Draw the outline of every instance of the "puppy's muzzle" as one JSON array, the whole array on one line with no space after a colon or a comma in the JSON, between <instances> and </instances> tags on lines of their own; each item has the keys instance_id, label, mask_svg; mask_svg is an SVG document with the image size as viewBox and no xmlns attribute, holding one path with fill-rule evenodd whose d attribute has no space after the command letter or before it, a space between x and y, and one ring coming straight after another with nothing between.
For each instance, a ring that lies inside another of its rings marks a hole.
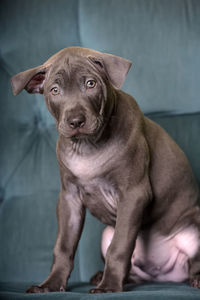
<instances>
[{"instance_id":1,"label":"puppy's muzzle","mask_svg":"<svg viewBox=\"0 0 200 300\"><path fill-rule=\"evenodd\" d=\"M85 124L86 120L85 116L83 114L79 114L74 116L69 116L67 119L67 123L70 128L73 129L83 128Z\"/></svg>"}]
</instances>

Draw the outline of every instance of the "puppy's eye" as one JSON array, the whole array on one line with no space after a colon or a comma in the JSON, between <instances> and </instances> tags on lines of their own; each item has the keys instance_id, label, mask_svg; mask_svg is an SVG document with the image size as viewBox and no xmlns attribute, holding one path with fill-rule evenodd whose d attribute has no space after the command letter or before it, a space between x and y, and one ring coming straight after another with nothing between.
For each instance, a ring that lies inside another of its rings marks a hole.
<instances>
[{"instance_id":1,"label":"puppy's eye","mask_svg":"<svg viewBox=\"0 0 200 300\"><path fill-rule=\"evenodd\" d=\"M94 88L96 85L96 81L94 80L88 80L86 83L87 88Z\"/></svg>"},{"instance_id":2,"label":"puppy's eye","mask_svg":"<svg viewBox=\"0 0 200 300\"><path fill-rule=\"evenodd\" d=\"M51 89L51 94L54 95L59 95L60 93L60 91L58 87L55 87Z\"/></svg>"}]
</instances>

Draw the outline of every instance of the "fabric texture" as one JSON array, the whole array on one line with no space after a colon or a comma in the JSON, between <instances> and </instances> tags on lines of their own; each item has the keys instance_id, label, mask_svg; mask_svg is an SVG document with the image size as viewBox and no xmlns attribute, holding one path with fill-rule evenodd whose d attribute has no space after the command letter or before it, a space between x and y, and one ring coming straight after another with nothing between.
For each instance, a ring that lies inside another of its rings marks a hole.
<instances>
[{"instance_id":1,"label":"fabric texture","mask_svg":"<svg viewBox=\"0 0 200 300\"><path fill-rule=\"evenodd\" d=\"M28 282L30 283L10 284L8 283L0 284L0 299L9 300L18 300L27 299L31 300L38 299L43 299L76 300L82 300L103 299L116 300L114 299L123 300L134 300L132 299L142 300L146 299L151 300L160 300L158 299L167 300L167 299L174 300L199 300L199 291L188 286L189 285L183 284L166 283L164 284L147 284L139 286L127 285L125 292L117 293L110 293L102 295L97 294L95 295L88 294L88 290L93 287L87 283L78 283L69 284L68 291L64 293L59 293L59 292L39 294L35 295L31 294L28 295L23 293L26 288L34 282ZM1 292L1 288L4 290Z\"/></svg>"},{"instance_id":2,"label":"fabric texture","mask_svg":"<svg viewBox=\"0 0 200 300\"><path fill-rule=\"evenodd\" d=\"M200 90L198 73L200 66L200 58L199 54L200 42L199 35L200 31L199 26L200 5L198 0L191 0L187 1L179 0L172 1L166 0L127 0L123 1L119 0L109 0L109 5L107 0L97 1L88 0L84 1L80 1L80 34L82 45L91 48L125 57L134 63L125 83L123 89L135 97L139 103L143 111L147 113L158 111L181 113L195 112L200 110L200 102L198 97Z\"/></svg>"},{"instance_id":3,"label":"fabric texture","mask_svg":"<svg viewBox=\"0 0 200 300\"><path fill-rule=\"evenodd\" d=\"M194 0L66 0L31 0L1 0L0 5L0 85L1 89L0 128L0 288L0 299L19 299L36 297L50 299L84 299L103 298L117 299L199 299L200 291L191 288L186 284L145 284L124 293L103 295L87 295L89 278L97 271L103 269L100 251L101 233L104 226L87 212L86 222L76 255L74 269L70 278L69 292L38 295L24 295L24 291L32 282L39 283L45 279L49 272L52 261L52 254L57 232L56 205L60 187L59 173L56 156L56 147L57 133L54 120L48 111L41 95L29 95L24 91L16 97L11 94L10 77L19 72L40 65L56 52L68 46L82 46L121 56L132 61L133 65L122 89L134 96L144 113L157 122L174 138L187 155L197 179L200 184L200 103L199 99L200 91L199 79L200 75L200 0Z\"/></svg>"}]
</instances>

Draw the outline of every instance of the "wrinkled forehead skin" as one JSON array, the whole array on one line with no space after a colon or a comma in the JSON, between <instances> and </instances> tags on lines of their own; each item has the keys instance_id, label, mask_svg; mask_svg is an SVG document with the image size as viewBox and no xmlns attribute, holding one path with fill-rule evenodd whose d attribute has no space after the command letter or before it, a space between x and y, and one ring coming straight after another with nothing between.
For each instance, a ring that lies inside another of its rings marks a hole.
<instances>
[{"instance_id":1,"label":"wrinkled forehead skin","mask_svg":"<svg viewBox=\"0 0 200 300\"><path fill-rule=\"evenodd\" d=\"M90 75L96 75L96 77L100 79L107 78L104 70L100 70L93 64L89 58L96 58L100 57L101 53L93 50L83 48L75 47L70 47L59 52L46 61L43 66L47 68L47 74L45 82L45 85L47 88L58 80L59 77L63 80L59 80L59 83L62 87L62 84L65 80L65 87L68 86L68 89L72 89L74 80L77 75L81 76L85 75L89 76Z\"/></svg>"},{"instance_id":2,"label":"wrinkled forehead skin","mask_svg":"<svg viewBox=\"0 0 200 300\"><path fill-rule=\"evenodd\" d=\"M101 57L102 53L90 49L77 47L70 47L60 51L48 59L43 65L45 67L50 70L51 77L55 72L57 72L61 69L65 69L66 71L70 71L66 69L70 66L77 65L81 66L80 67L80 70L87 67L89 61L88 58L90 57L94 57L96 58Z\"/></svg>"}]
</instances>

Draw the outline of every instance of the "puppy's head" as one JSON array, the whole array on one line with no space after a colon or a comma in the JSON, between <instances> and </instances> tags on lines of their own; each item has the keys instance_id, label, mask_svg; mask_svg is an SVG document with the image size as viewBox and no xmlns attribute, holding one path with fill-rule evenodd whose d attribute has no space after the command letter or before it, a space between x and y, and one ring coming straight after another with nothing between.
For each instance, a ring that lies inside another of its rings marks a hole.
<instances>
[{"instance_id":1,"label":"puppy's head","mask_svg":"<svg viewBox=\"0 0 200 300\"><path fill-rule=\"evenodd\" d=\"M30 93L40 93L44 94L45 101L49 110L56 120L57 126L59 133L68 138L73 137L79 138L93 136L97 135L107 120L114 104L114 91L121 87L131 66L131 62L122 58L108 54L101 53L90 49L75 47L71 47L62 50L53 56L41 66L19 73L11 78L11 82L14 95L16 95L24 89Z\"/></svg>"}]
</instances>

